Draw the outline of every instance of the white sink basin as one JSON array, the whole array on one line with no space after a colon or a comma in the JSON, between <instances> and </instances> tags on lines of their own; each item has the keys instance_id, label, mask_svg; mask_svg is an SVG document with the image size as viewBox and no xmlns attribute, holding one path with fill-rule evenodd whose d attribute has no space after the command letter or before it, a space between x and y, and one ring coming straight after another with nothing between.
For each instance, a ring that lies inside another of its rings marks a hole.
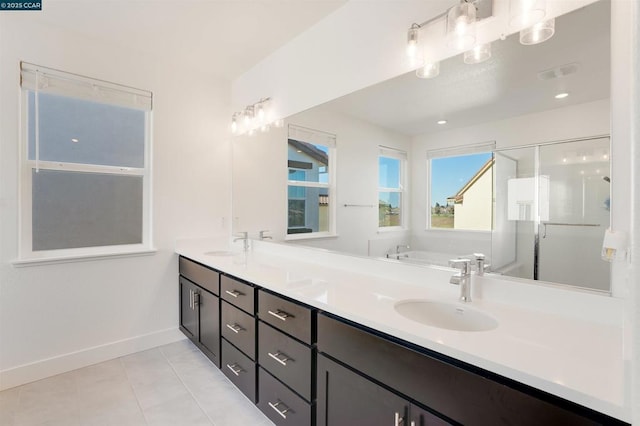
<instances>
[{"instance_id":1,"label":"white sink basin","mask_svg":"<svg viewBox=\"0 0 640 426\"><path fill-rule=\"evenodd\" d=\"M486 331L494 329L498 326L498 322L492 317L484 313L460 304L449 303L431 300L407 300L395 303L395 310L401 315L409 319L425 325L437 327L445 329L461 331Z\"/></svg>"}]
</instances>

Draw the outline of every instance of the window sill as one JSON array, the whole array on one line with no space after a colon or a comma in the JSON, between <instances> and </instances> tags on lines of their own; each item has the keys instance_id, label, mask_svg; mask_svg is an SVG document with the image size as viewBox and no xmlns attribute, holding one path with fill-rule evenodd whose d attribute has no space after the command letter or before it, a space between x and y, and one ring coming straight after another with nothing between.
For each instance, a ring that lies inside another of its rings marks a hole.
<instances>
[{"instance_id":1,"label":"window sill","mask_svg":"<svg viewBox=\"0 0 640 426\"><path fill-rule=\"evenodd\" d=\"M317 232L315 233L293 234L289 234L285 237L285 241L292 241L301 240L314 239L331 238L335 238L339 236L335 233L323 232Z\"/></svg>"},{"instance_id":2,"label":"window sill","mask_svg":"<svg viewBox=\"0 0 640 426\"><path fill-rule=\"evenodd\" d=\"M407 232L408 230L407 228L403 227L395 226L397 227L390 227L378 228L378 233L383 233L402 232Z\"/></svg>"},{"instance_id":3,"label":"window sill","mask_svg":"<svg viewBox=\"0 0 640 426\"><path fill-rule=\"evenodd\" d=\"M11 261L12 265L17 268L35 266L54 264L70 263L88 261L129 257L154 255L158 250L155 248L148 248L144 249L133 249L129 250L108 252L87 254L69 255L51 256L35 258L22 258Z\"/></svg>"}]
</instances>

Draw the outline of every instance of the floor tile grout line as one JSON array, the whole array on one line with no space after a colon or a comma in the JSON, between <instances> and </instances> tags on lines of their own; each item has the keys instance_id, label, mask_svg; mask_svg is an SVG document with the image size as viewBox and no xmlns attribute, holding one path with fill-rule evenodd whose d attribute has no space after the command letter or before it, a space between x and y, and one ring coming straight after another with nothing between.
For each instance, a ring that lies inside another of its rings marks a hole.
<instances>
[{"instance_id":1,"label":"floor tile grout line","mask_svg":"<svg viewBox=\"0 0 640 426\"><path fill-rule=\"evenodd\" d=\"M149 424L145 411L142 407L140 401L133 385L125 364L123 358L125 357L119 357L119 360L122 367L127 378L127 382L136 400L136 404L137 404L144 419L145 423L145 424Z\"/></svg>"},{"instance_id":2,"label":"floor tile grout line","mask_svg":"<svg viewBox=\"0 0 640 426\"><path fill-rule=\"evenodd\" d=\"M163 351L159 348L161 354L171 368L174 372L186 390L213 426L216 426L216 424L213 420L208 413L200 403L194 394L184 381L183 379L174 366Z\"/></svg>"}]
</instances>

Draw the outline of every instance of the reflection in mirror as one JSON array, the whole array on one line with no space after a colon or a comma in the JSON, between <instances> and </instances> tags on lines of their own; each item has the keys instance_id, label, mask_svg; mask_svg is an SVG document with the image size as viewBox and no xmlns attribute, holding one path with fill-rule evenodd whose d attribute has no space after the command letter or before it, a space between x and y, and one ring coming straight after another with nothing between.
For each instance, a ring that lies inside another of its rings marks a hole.
<instances>
[{"instance_id":1,"label":"reflection in mirror","mask_svg":"<svg viewBox=\"0 0 640 426\"><path fill-rule=\"evenodd\" d=\"M273 239L352 254L427 264L445 265L450 258L484 252L493 270L505 275L609 291L609 265L599 258L604 232L609 225L608 184L609 157L598 163L585 152L608 148L608 136L596 141L595 136L609 135L610 2L599 1L556 19L556 34L544 44L521 46L517 34L492 43L492 58L480 64L466 65L461 54L441 62L440 77L424 81L409 73L286 118L287 127L252 136L234 137L233 192L233 232L247 231L256 239L260 230L269 230ZM318 189L326 183L301 177L308 163L322 167L322 162L288 157L293 149L287 140L310 143L317 148L317 142L293 133L292 129L317 129L316 133L335 135L334 156L329 150L328 173L336 186ZM494 152L493 161L471 166L457 177L457 183L437 194L438 164L432 164L433 153L450 152L439 157L477 153L467 151L479 145L491 146L483 152ZM470 222L481 214L463 218L481 181L491 183L491 229ZM385 163L382 151L406 154L406 168L401 178L392 163ZM321 212L324 196L329 195L328 226L310 218L309 211ZM573 151L583 163L561 164ZM305 186L316 188L313 199L308 196ZM550 142L569 140L577 142L554 144ZM555 98L560 92L570 94L563 98Z\"/></svg>"}]
</instances>

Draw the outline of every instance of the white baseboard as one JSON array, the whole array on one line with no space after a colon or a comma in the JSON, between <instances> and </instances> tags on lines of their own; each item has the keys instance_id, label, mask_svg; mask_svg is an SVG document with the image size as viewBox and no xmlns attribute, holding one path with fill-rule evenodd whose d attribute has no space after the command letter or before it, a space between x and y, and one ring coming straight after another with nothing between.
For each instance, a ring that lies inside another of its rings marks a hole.
<instances>
[{"instance_id":1,"label":"white baseboard","mask_svg":"<svg viewBox=\"0 0 640 426\"><path fill-rule=\"evenodd\" d=\"M134 337L65 354L0 371L0 391L77 369L137 352L182 340L186 338L177 328L171 328L148 334Z\"/></svg>"}]
</instances>

